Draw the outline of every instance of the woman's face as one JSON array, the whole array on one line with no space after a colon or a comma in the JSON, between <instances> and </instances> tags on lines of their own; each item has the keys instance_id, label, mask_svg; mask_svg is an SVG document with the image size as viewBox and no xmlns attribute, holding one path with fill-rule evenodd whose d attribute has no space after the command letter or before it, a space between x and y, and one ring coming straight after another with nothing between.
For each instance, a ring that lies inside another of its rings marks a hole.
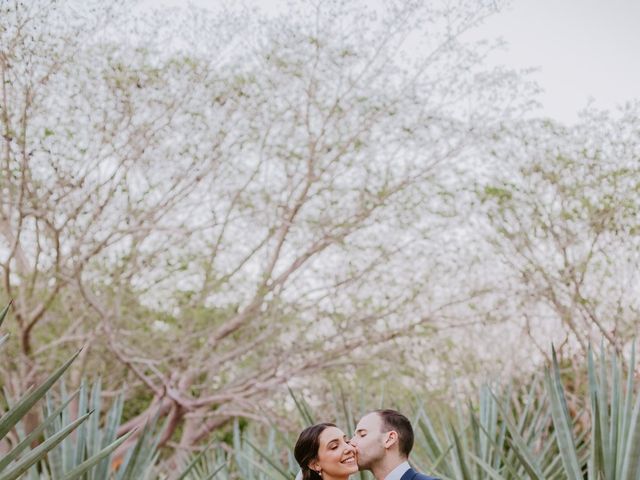
<instances>
[{"instance_id":1,"label":"woman's face","mask_svg":"<svg viewBox=\"0 0 640 480\"><path fill-rule=\"evenodd\" d=\"M358 471L355 448L347 442L345 434L338 427L327 427L321 433L319 439L319 446L317 460L310 465L315 470L321 469L324 478L330 477L337 478L344 478Z\"/></svg>"}]
</instances>

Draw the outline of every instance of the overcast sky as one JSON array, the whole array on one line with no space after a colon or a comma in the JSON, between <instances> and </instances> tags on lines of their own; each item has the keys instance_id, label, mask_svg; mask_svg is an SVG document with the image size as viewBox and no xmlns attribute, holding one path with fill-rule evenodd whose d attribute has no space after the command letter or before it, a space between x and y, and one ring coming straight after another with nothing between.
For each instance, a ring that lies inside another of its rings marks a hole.
<instances>
[{"instance_id":1,"label":"overcast sky","mask_svg":"<svg viewBox=\"0 0 640 480\"><path fill-rule=\"evenodd\" d=\"M609 109L628 100L640 99L640 0L514 0L511 6L489 19L477 32L478 37L501 37L510 45L506 51L498 53L493 60L497 63L518 68L539 67L534 77L544 90L542 97L543 111L538 113L569 123L577 118L577 112L592 99L596 106ZM244 0L249 4L260 5L263 9L280 8L286 3L282 0ZM151 4L181 5L187 3L180 0L142 0ZM214 6L218 0L191 0L193 4L203 7Z\"/></svg>"},{"instance_id":2,"label":"overcast sky","mask_svg":"<svg viewBox=\"0 0 640 480\"><path fill-rule=\"evenodd\" d=\"M490 18L478 31L478 35L491 36L502 36L509 44L509 50L496 56L497 62L516 67L540 67L535 77L545 91L542 98L545 114L564 121L573 121L576 117L576 112L587 104L589 97L593 98L596 105L605 108L612 108L616 105L632 99L640 99L640 0L516 0L510 8Z\"/></svg>"}]
</instances>

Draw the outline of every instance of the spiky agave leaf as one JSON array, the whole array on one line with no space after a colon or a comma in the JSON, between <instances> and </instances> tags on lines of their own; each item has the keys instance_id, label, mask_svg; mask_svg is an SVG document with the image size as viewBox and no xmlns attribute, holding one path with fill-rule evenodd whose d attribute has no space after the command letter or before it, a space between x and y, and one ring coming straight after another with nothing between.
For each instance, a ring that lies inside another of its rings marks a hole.
<instances>
[{"instance_id":1,"label":"spiky agave leaf","mask_svg":"<svg viewBox=\"0 0 640 480\"><path fill-rule=\"evenodd\" d=\"M82 379L78 399L77 416L90 412L96 412L88 421L80 425L73 437L68 437L50 452L47 461L47 466L53 480L67 479L69 475L77 476L84 475L87 480L101 480L109 477L111 455L117 447L130 437L130 433L119 439L115 435L120 423L123 402L121 396L116 397L105 418L104 427L100 427L100 412L102 404L100 396L101 388L101 382L99 378L94 384L90 394L86 379ZM55 432L68 422L72 415L71 408L65 408L60 411L57 420L45 430L45 438L55 434ZM45 416L50 414L54 407L53 397L47 394L47 400L44 410ZM65 396L65 387L61 385L61 396Z\"/></svg>"},{"instance_id":2,"label":"spiky agave leaf","mask_svg":"<svg viewBox=\"0 0 640 480\"><path fill-rule=\"evenodd\" d=\"M154 465L156 464L158 456L158 445L163 432L166 427L166 422L161 428L157 429L158 416L156 415L146 423L139 438L133 448L129 450L122 464L116 474L116 480L143 480L149 476Z\"/></svg>"},{"instance_id":3,"label":"spiky agave leaf","mask_svg":"<svg viewBox=\"0 0 640 480\"><path fill-rule=\"evenodd\" d=\"M77 394L77 392L71 396L59 407L31 432L27 435L7 454L0 460L0 473L19 456L22 452L30 447L31 443L39 437L48 425L52 424L60 413L72 400Z\"/></svg>"},{"instance_id":4,"label":"spiky agave leaf","mask_svg":"<svg viewBox=\"0 0 640 480\"><path fill-rule=\"evenodd\" d=\"M85 390L84 385L80 390L79 412L77 418L71 422L69 403L78 393L68 396L61 384L61 398L67 398L60 407L54 408L50 390L71 365L80 352L78 351L54 372L40 385L27 391L0 419L0 440L4 439L12 429L16 427L37 402L48 396L48 404L43 422L21 439L0 461L0 480L15 480L27 473L32 477L36 475L41 478L48 476L45 469L41 474L34 469L36 465L40 464L47 459L52 460L53 466L49 465L49 471L55 480L71 480L82 476L120 445L127 437L111 442L93 455L84 456L85 446L84 429L80 430L76 440L76 450L70 440L70 434L83 425L89 418L99 416L93 415L94 409L86 409ZM30 444L45 432L45 438L37 447L30 449ZM7 305L0 313L0 325L4 320L9 308ZM48 455L58 447L57 455Z\"/></svg>"}]
</instances>

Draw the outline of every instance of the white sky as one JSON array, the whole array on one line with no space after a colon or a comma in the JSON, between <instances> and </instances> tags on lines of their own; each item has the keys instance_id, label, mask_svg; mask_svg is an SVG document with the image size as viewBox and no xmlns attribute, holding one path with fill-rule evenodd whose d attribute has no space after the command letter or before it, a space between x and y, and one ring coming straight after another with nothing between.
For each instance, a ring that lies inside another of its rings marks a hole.
<instances>
[{"instance_id":1,"label":"white sky","mask_svg":"<svg viewBox=\"0 0 640 480\"><path fill-rule=\"evenodd\" d=\"M597 107L610 108L633 99L640 99L640 0L516 0L510 8L488 19L478 32L479 36L502 36L509 45L509 50L496 56L495 62L515 67L540 67L534 77L545 91L541 100L544 105L544 114L563 121L575 120L577 111L587 105L590 96Z\"/></svg>"},{"instance_id":2,"label":"white sky","mask_svg":"<svg viewBox=\"0 0 640 480\"><path fill-rule=\"evenodd\" d=\"M640 0L514 0L512 5L500 13L488 19L476 34L480 38L502 37L509 45L506 51L498 53L492 61L516 68L538 67L534 78L544 90L542 97L543 109L540 114L570 123L577 118L577 112L591 101L598 107L609 108L633 99L640 99ZM264 8L283 8L284 0L245 0L247 4L254 4ZM185 5L182 0L143 0L147 5ZM219 0L191 0L193 4L202 7L214 6Z\"/></svg>"}]
</instances>

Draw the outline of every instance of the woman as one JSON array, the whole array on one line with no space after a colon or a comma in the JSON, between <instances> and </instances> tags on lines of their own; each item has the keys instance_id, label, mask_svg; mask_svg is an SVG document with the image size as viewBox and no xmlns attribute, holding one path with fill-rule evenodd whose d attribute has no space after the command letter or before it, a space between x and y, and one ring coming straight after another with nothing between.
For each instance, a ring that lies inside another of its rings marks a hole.
<instances>
[{"instance_id":1,"label":"woman","mask_svg":"<svg viewBox=\"0 0 640 480\"><path fill-rule=\"evenodd\" d=\"M346 435L332 423L320 423L307 428L299 436L294 449L294 455L301 468L302 480L346 480L351 475L358 471L355 448L347 442Z\"/></svg>"}]
</instances>

